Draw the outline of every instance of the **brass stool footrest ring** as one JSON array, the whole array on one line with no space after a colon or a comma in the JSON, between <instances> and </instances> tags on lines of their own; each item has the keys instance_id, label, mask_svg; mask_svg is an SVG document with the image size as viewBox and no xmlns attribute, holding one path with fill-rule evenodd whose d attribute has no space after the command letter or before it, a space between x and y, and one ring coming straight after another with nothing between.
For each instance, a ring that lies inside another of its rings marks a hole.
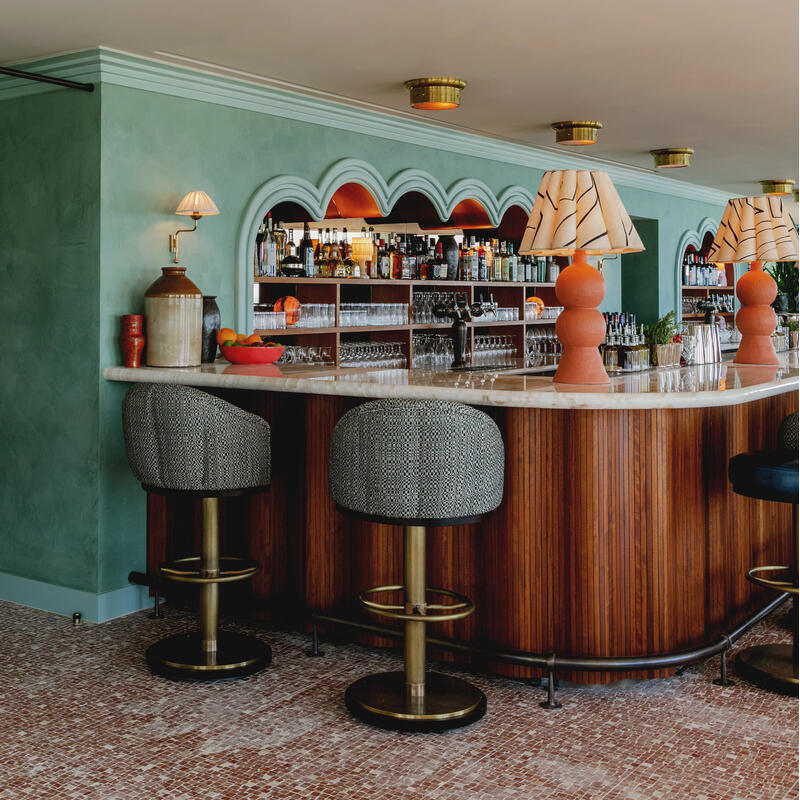
<instances>
[{"instance_id":1,"label":"brass stool footrest ring","mask_svg":"<svg viewBox=\"0 0 800 800\"><path fill-rule=\"evenodd\" d=\"M790 566L760 566L748 570L746 579L755 584L766 588L798 595L798 584L796 580L774 580L760 577L760 573L779 571L791 571Z\"/></svg>"},{"instance_id":2,"label":"brass stool footrest ring","mask_svg":"<svg viewBox=\"0 0 800 800\"><path fill-rule=\"evenodd\" d=\"M240 581L251 577L259 571L259 563L251 559L235 557L223 557L219 559L220 568L217 574L210 574L201 568L201 557L194 556L174 560L164 563L159 567L159 571L162 576L172 581L199 584L220 583Z\"/></svg>"},{"instance_id":3,"label":"brass stool footrest ring","mask_svg":"<svg viewBox=\"0 0 800 800\"><path fill-rule=\"evenodd\" d=\"M406 588L402 585L388 585L370 588L359 594L358 599L371 613L403 621L421 622L439 622L452 621L464 618L472 614L475 610L475 603L466 596L446 589L426 587L426 593L436 594L454 598L458 602L447 604L426 604L426 610L431 609L442 613L435 614L421 613L405 613L406 605L383 604L367 599L368 595L386 592L401 591Z\"/></svg>"}]
</instances>

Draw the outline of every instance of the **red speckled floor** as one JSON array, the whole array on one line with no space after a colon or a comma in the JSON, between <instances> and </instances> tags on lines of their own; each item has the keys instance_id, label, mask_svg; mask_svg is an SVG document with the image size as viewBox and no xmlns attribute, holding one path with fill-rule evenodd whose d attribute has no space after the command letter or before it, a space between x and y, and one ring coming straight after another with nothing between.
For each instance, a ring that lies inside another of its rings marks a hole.
<instances>
[{"instance_id":1,"label":"red speckled floor","mask_svg":"<svg viewBox=\"0 0 800 800\"><path fill-rule=\"evenodd\" d=\"M489 696L488 716L471 727L442 734L402 734L373 729L351 718L341 702L345 686L357 676L400 666L395 654L325 643L325 658L308 659L305 636L266 633L274 651L274 665L256 677L208 684L176 683L151 675L143 663L144 647L156 638L191 625L182 614L170 611L164 620L150 620L145 612L98 625L71 626L70 620L20 606L0 602L0 797L4 800L220 800L278 798L285 800L579 800L788 800L797 798L798 699L769 694L739 681L728 689L712 685L718 659L693 667L671 679L609 687L563 687L559 692L563 710L541 710L542 689L520 682L479 675L470 677ZM737 643L737 649L759 641L790 640L781 610Z\"/></svg>"}]
</instances>

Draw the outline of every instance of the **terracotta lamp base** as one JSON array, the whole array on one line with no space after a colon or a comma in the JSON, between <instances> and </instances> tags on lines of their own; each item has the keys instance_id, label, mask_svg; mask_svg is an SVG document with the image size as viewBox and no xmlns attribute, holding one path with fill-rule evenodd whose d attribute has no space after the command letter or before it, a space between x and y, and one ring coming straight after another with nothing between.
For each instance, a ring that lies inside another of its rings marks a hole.
<instances>
[{"instance_id":1,"label":"terracotta lamp base","mask_svg":"<svg viewBox=\"0 0 800 800\"><path fill-rule=\"evenodd\" d=\"M564 310L556 320L556 333L564 348L554 378L554 382L574 384L608 385L610 381L598 349L605 337L605 322L597 307L605 295L605 282L600 272L588 263L585 251L579 250L574 253L572 264L561 272L555 286L556 295Z\"/></svg>"},{"instance_id":2,"label":"terracotta lamp base","mask_svg":"<svg viewBox=\"0 0 800 800\"><path fill-rule=\"evenodd\" d=\"M770 304L774 301L777 295L777 287L773 278L762 270L762 261L751 262L750 270L739 279L736 286L736 293L742 305L736 316L736 325L743 336L733 362L743 364L774 365L780 364L771 338L777 324L777 317Z\"/></svg>"}]
</instances>

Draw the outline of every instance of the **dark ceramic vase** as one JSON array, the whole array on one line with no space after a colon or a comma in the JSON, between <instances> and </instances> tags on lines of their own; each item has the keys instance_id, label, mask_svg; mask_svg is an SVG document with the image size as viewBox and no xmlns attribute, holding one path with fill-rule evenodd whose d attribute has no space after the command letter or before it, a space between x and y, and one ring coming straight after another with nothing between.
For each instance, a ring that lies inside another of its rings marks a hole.
<instances>
[{"instance_id":1,"label":"dark ceramic vase","mask_svg":"<svg viewBox=\"0 0 800 800\"><path fill-rule=\"evenodd\" d=\"M202 363L213 363L216 358L217 352L217 334L220 330L221 320L220 311L215 299L216 296L203 296L202 337L202 342L201 357Z\"/></svg>"}]
</instances>

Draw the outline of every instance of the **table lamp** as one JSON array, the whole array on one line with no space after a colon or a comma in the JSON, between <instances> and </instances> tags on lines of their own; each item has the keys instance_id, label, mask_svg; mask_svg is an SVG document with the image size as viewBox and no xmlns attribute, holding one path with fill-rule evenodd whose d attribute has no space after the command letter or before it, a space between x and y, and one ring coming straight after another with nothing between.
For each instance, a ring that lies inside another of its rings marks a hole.
<instances>
[{"instance_id":1,"label":"table lamp","mask_svg":"<svg viewBox=\"0 0 800 800\"><path fill-rule=\"evenodd\" d=\"M734 362L748 364L775 365L779 363L771 338L777 324L777 317L771 306L777 295L777 287L773 278L763 270L763 261L798 261L798 236L793 224L779 196L737 198L729 200L708 256L708 261L750 263L750 269L736 283L736 293L742 305L736 316L736 325L742 337Z\"/></svg>"},{"instance_id":2,"label":"table lamp","mask_svg":"<svg viewBox=\"0 0 800 800\"><path fill-rule=\"evenodd\" d=\"M605 323L597 307L605 295L605 282L600 272L587 262L587 256L639 252L645 249L607 173L600 171L565 170L545 172L519 250L519 254L543 256L572 256L572 264L560 272L555 288L557 299L564 309L556 320L556 333L564 349L553 381L569 384L609 384L609 380L599 350L605 335Z\"/></svg>"}]
</instances>

